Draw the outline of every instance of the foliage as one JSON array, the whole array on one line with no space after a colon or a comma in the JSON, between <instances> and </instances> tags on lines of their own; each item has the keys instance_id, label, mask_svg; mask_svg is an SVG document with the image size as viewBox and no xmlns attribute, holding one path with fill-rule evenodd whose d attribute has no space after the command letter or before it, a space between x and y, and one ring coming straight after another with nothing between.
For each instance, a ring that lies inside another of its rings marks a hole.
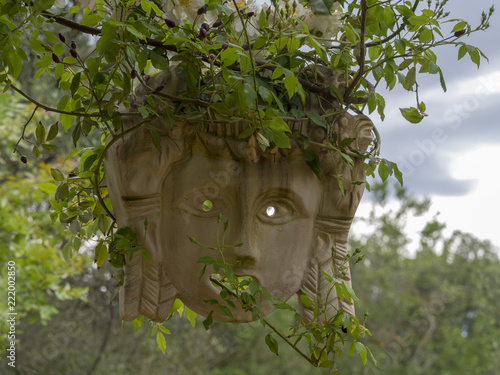
<instances>
[{"instance_id":1,"label":"foliage","mask_svg":"<svg viewBox=\"0 0 500 375\"><path fill-rule=\"evenodd\" d=\"M380 83L391 89L399 84L416 94L416 107L401 108L402 115L413 124L424 118L426 106L418 97L418 74L437 74L444 90L446 85L434 51L439 46L450 44L457 46L459 60L467 54L478 67L484 55L478 49L463 42L464 37L488 27L493 8L483 14L479 25L471 26L467 21L451 19L445 9L446 1L383 1L371 0L349 1L313 0L301 3L272 1L272 5L259 9L254 3L189 0L178 6L170 2L121 0L78 1L76 6L57 0L26 1L0 0L0 82L6 91L16 92L33 104L26 116L15 149L23 163L30 161L26 149L36 158L43 158L54 150L63 130L71 133L73 147L66 157L71 169L49 168L54 183L38 183L39 192L52 193L50 218L56 227L67 226L73 235L64 246L67 261L74 265L70 249L78 251L82 243L97 240L94 259L99 268L108 260L116 267L122 267L128 254L138 250L147 258L147 252L126 228L117 229L105 181L103 162L107 149L125 135L144 127L149 129L153 141L157 145L160 131L152 120L160 118L162 126L169 128L176 122L196 123L203 127L216 123L246 123L241 137L255 141L263 149L289 148L291 139L301 144L306 153L312 145L339 156L348 164L352 157L365 157L367 175L374 175L376 168L383 181L393 174L402 184L402 177L396 164L378 156L379 139L369 153L353 149L333 135L329 142L317 144L290 131L289 121L308 121L331 130L335 120L341 113L377 113L384 119L385 99L375 91ZM42 102L15 81L22 76L24 80L51 79L60 89L56 103ZM176 65L186 84L186 90L172 93L167 87L149 87L150 76ZM68 31L54 32L54 23L96 38L95 49L88 53L68 37ZM340 72L340 85L322 81L322 68ZM141 86L147 90L145 101L137 100L133 86ZM316 98L323 107L320 113L310 112L311 98ZM162 328L157 327L157 342L162 350L166 349ZM38 69L30 77L21 73L27 62ZM59 234L50 239L49 247L64 243ZM140 122L130 129L123 126L132 117ZM43 111L61 115L55 120L39 114ZM446 23L451 23L451 36L443 36ZM265 339L272 351L276 350L273 338ZM29 40L31 53L27 55L23 43Z\"/></svg>"},{"instance_id":2,"label":"foliage","mask_svg":"<svg viewBox=\"0 0 500 375\"><path fill-rule=\"evenodd\" d=\"M498 252L489 241L482 241L470 234L456 231L449 235L445 234L445 225L435 218L424 224L416 240L411 241L405 229L407 218L429 213L429 201L417 201L408 196L405 191L397 188L401 204L372 212L366 223L371 229L368 233L355 235L351 240L352 246L364 245L364 249L371 254L370 259L353 268L353 277L360 286L357 293L369 312L368 326L374 335L365 340L378 360L378 368L369 365L364 369L353 361L345 369L346 373L393 374L495 374L498 370L498 331L500 327L499 303L500 263Z\"/></svg>"},{"instance_id":3,"label":"foliage","mask_svg":"<svg viewBox=\"0 0 500 375\"><path fill-rule=\"evenodd\" d=\"M45 325L58 311L52 300L63 300L84 298L86 288L71 288L66 279L82 271L88 262L88 258L80 254L69 261L68 255L72 253L67 244L68 240L64 225L52 222L47 212L49 208L46 194L38 189L33 189L33 185L47 183L51 178L48 164L42 163L29 169L18 163L9 162L10 157L4 157L0 172L0 281L7 286L7 262L15 262L16 287L15 292L15 309L18 319L24 318L31 323L38 321ZM0 129L0 147L2 154L7 155L6 150L12 151L16 141L17 121L27 112L7 95L0 95L0 104L3 109L0 118L2 125ZM8 331L7 320L3 318L0 328L3 338ZM0 310L7 311L7 296L2 294ZM7 340L2 339L0 350L4 349ZM18 333L22 332L19 326Z\"/></svg>"}]
</instances>

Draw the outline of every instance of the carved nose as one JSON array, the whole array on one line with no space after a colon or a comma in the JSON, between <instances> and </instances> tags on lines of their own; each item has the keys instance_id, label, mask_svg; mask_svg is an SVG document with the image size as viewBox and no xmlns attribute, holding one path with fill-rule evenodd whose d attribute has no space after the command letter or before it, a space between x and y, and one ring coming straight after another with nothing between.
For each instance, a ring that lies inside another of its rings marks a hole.
<instances>
[{"instance_id":1,"label":"carved nose","mask_svg":"<svg viewBox=\"0 0 500 375\"><path fill-rule=\"evenodd\" d=\"M233 264L238 263L237 267L242 268L253 268L258 260L258 250L254 245L254 241L252 241L251 224L248 220L241 219L234 223L232 221L228 229L225 244L232 247L227 247L224 251L224 256L227 262Z\"/></svg>"}]
</instances>

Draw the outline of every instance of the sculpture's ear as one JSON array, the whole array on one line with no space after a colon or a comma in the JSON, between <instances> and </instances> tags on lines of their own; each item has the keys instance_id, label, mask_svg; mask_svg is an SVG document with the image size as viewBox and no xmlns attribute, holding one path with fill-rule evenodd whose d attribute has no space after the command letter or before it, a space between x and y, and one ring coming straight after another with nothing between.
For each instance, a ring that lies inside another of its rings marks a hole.
<instances>
[{"instance_id":1,"label":"sculpture's ear","mask_svg":"<svg viewBox=\"0 0 500 375\"><path fill-rule=\"evenodd\" d=\"M308 271L306 271L302 286L299 292L299 301L301 294L306 294L313 303L312 305L308 307L300 303L298 309L305 323L311 322L314 318L315 304L319 304L321 309L324 304L327 297L328 290L331 285L325 278L321 271L325 272L331 276L332 257L329 251L330 245L332 241L331 236L327 233L317 231L312 249L313 253L311 254ZM333 317L336 313L335 309L327 304L327 317Z\"/></svg>"},{"instance_id":2,"label":"sculpture's ear","mask_svg":"<svg viewBox=\"0 0 500 375\"><path fill-rule=\"evenodd\" d=\"M122 320L129 321L135 319L138 315L142 315L156 322L162 322L166 320L174 303L177 293L176 289L167 277L163 269L161 255L159 252L156 226L158 225L157 220L158 216L149 217L148 232L144 242L144 219L136 220L135 224L132 229L136 233L139 243L143 243L149 253L151 264L142 256L140 251L134 253L132 259L128 260L124 267L125 277L124 284L120 290L120 315Z\"/></svg>"},{"instance_id":3,"label":"sculpture's ear","mask_svg":"<svg viewBox=\"0 0 500 375\"><path fill-rule=\"evenodd\" d=\"M312 254L309 268L305 276L301 290L298 294L306 294L314 304L308 307L299 302L299 311L305 324L314 320L315 304L318 305L320 313L317 318L321 321L324 321L334 317L341 308L348 313L354 316L354 306L340 299L335 288L327 279L328 276L335 276L335 270L340 266L338 258L332 258L332 248L334 244L333 235L322 231L317 233L313 250L316 252ZM350 286L350 274L348 270L346 277Z\"/></svg>"}]
</instances>

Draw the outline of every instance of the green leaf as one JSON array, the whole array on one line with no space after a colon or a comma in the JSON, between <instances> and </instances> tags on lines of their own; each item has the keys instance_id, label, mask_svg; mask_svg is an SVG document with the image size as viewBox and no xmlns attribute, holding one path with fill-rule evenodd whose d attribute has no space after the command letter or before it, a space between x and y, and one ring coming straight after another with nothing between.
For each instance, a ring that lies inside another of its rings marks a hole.
<instances>
[{"instance_id":1,"label":"green leaf","mask_svg":"<svg viewBox=\"0 0 500 375\"><path fill-rule=\"evenodd\" d=\"M424 116L419 112L417 108L411 107L409 108L400 108L400 111L404 118L410 122L416 124L421 122Z\"/></svg>"},{"instance_id":2,"label":"green leaf","mask_svg":"<svg viewBox=\"0 0 500 375\"><path fill-rule=\"evenodd\" d=\"M90 169L94 162L98 159L98 155L97 154L93 154L88 157L84 160L82 171L86 171Z\"/></svg>"},{"instance_id":3,"label":"green leaf","mask_svg":"<svg viewBox=\"0 0 500 375\"><path fill-rule=\"evenodd\" d=\"M344 291L344 295L346 294L345 291L347 291L349 296L350 296L355 303L359 303L359 299L356 295L354 291L350 285L344 281L342 282L342 286L345 290Z\"/></svg>"},{"instance_id":4,"label":"green leaf","mask_svg":"<svg viewBox=\"0 0 500 375\"><path fill-rule=\"evenodd\" d=\"M467 52L466 45L461 45L461 47L459 49L458 56L458 60L462 59L464 57Z\"/></svg>"},{"instance_id":5,"label":"green leaf","mask_svg":"<svg viewBox=\"0 0 500 375\"><path fill-rule=\"evenodd\" d=\"M447 90L446 84L445 81L444 76L441 69L439 68L440 81L443 91L446 92Z\"/></svg>"},{"instance_id":6,"label":"green leaf","mask_svg":"<svg viewBox=\"0 0 500 375\"><path fill-rule=\"evenodd\" d=\"M34 144L32 152L35 157L38 158L40 156L40 152L37 146L35 145Z\"/></svg>"},{"instance_id":7,"label":"green leaf","mask_svg":"<svg viewBox=\"0 0 500 375\"><path fill-rule=\"evenodd\" d=\"M293 98L292 97L298 89L300 85L298 78L294 75L287 75L289 76L285 77L284 84L288 94L289 98Z\"/></svg>"},{"instance_id":8,"label":"green leaf","mask_svg":"<svg viewBox=\"0 0 500 375\"><path fill-rule=\"evenodd\" d=\"M384 183L386 181L389 175L389 171L385 163L381 162L380 163L378 169L378 173Z\"/></svg>"},{"instance_id":9,"label":"green leaf","mask_svg":"<svg viewBox=\"0 0 500 375\"><path fill-rule=\"evenodd\" d=\"M58 132L58 122L54 123L49 129L48 136L47 134L46 142L50 142L51 141L57 136Z\"/></svg>"},{"instance_id":10,"label":"green leaf","mask_svg":"<svg viewBox=\"0 0 500 375\"><path fill-rule=\"evenodd\" d=\"M71 83L70 90L72 96L76 93L79 87L81 79L81 72L78 72L73 78Z\"/></svg>"},{"instance_id":11,"label":"green leaf","mask_svg":"<svg viewBox=\"0 0 500 375\"><path fill-rule=\"evenodd\" d=\"M73 124L75 117L73 115L61 114L61 123L66 131L70 130L69 129Z\"/></svg>"},{"instance_id":12,"label":"green leaf","mask_svg":"<svg viewBox=\"0 0 500 375\"><path fill-rule=\"evenodd\" d=\"M234 320L234 316L233 315L228 307L223 305L219 305L219 308L223 314L223 315L227 316L232 319Z\"/></svg>"},{"instance_id":13,"label":"green leaf","mask_svg":"<svg viewBox=\"0 0 500 375\"><path fill-rule=\"evenodd\" d=\"M301 294L300 297L300 303L304 305L307 309L308 308L312 306L312 302L308 296L304 294Z\"/></svg>"},{"instance_id":14,"label":"green leaf","mask_svg":"<svg viewBox=\"0 0 500 375\"><path fill-rule=\"evenodd\" d=\"M321 181L321 170L318 156L314 151L310 149L306 149L304 152L305 158L307 164L319 180Z\"/></svg>"},{"instance_id":15,"label":"green leaf","mask_svg":"<svg viewBox=\"0 0 500 375\"><path fill-rule=\"evenodd\" d=\"M161 151L162 146L161 145L161 139L158 133L154 128L151 127L149 128L151 136L153 140L153 142L156 148Z\"/></svg>"},{"instance_id":16,"label":"green leaf","mask_svg":"<svg viewBox=\"0 0 500 375\"><path fill-rule=\"evenodd\" d=\"M108 256L108 252L106 244L103 242L99 242L95 250L95 254L94 261L97 265L98 268L102 267L106 261Z\"/></svg>"},{"instance_id":17,"label":"green leaf","mask_svg":"<svg viewBox=\"0 0 500 375\"><path fill-rule=\"evenodd\" d=\"M82 148L76 148L72 150L65 159L64 161L66 161L70 159L81 152L84 149Z\"/></svg>"},{"instance_id":18,"label":"green leaf","mask_svg":"<svg viewBox=\"0 0 500 375\"><path fill-rule=\"evenodd\" d=\"M395 177L398 181L400 184L402 188L403 185L403 175L401 171L399 169L396 163L392 163L392 165L394 172Z\"/></svg>"},{"instance_id":19,"label":"green leaf","mask_svg":"<svg viewBox=\"0 0 500 375\"><path fill-rule=\"evenodd\" d=\"M141 327L144 320L144 315L138 315L133 321L133 325L136 331Z\"/></svg>"},{"instance_id":20,"label":"green leaf","mask_svg":"<svg viewBox=\"0 0 500 375\"><path fill-rule=\"evenodd\" d=\"M312 112L308 111L307 113L306 111L306 116L315 124L326 128L327 126L325 119L322 117L316 112Z\"/></svg>"},{"instance_id":21,"label":"green leaf","mask_svg":"<svg viewBox=\"0 0 500 375\"><path fill-rule=\"evenodd\" d=\"M62 250L62 254L65 261L69 264L71 263L72 255L73 251L72 246L68 243L66 243Z\"/></svg>"},{"instance_id":22,"label":"green leaf","mask_svg":"<svg viewBox=\"0 0 500 375\"><path fill-rule=\"evenodd\" d=\"M278 355L278 344L277 342L271 334L267 334L265 338L265 342L267 346L268 346L272 353Z\"/></svg>"},{"instance_id":23,"label":"green leaf","mask_svg":"<svg viewBox=\"0 0 500 375\"><path fill-rule=\"evenodd\" d=\"M478 50L476 49L473 50L473 51L469 53L469 55L471 59L477 66L479 69L480 63L480 54Z\"/></svg>"},{"instance_id":24,"label":"green leaf","mask_svg":"<svg viewBox=\"0 0 500 375\"><path fill-rule=\"evenodd\" d=\"M229 108L224 102L215 102L210 105L211 108L220 113L231 116L233 113Z\"/></svg>"},{"instance_id":25,"label":"green leaf","mask_svg":"<svg viewBox=\"0 0 500 375\"><path fill-rule=\"evenodd\" d=\"M431 29L427 28L423 28L419 36L419 41L422 43L426 43L430 42L433 38L433 34Z\"/></svg>"},{"instance_id":26,"label":"green leaf","mask_svg":"<svg viewBox=\"0 0 500 375\"><path fill-rule=\"evenodd\" d=\"M367 362L367 349L365 346L364 348L360 355L361 361L362 361L365 366Z\"/></svg>"},{"instance_id":27,"label":"green leaf","mask_svg":"<svg viewBox=\"0 0 500 375\"><path fill-rule=\"evenodd\" d=\"M405 81L407 90L411 90L416 81L416 67L411 67L413 68L409 69L408 73L406 76Z\"/></svg>"},{"instance_id":28,"label":"green leaf","mask_svg":"<svg viewBox=\"0 0 500 375\"><path fill-rule=\"evenodd\" d=\"M35 131L36 138L39 143L44 143L45 139L45 129L41 121L40 121L37 126L36 129L36 133Z\"/></svg>"},{"instance_id":29,"label":"green leaf","mask_svg":"<svg viewBox=\"0 0 500 375\"><path fill-rule=\"evenodd\" d=\"M413 16L408 19L408 20L411 24L412 25L418 27L427 24L429 21L428 17L427 17L423 15L421 16Z\"/></svg>"},{"instance_id":30,"label":"green leaf","mask_svg":"<svg viewBox=\"0 0 500 375\"><path fill-rule=\"evenodd\" d=\"M102 16L99 14L93 13L88 15L79 23L82 25L90 26L94 26L98 24L102 19Z\"/></svg>"},{"instance_id":31,"label":"green leaf","mask_svg":"<svg viewBox=\"0 0 500 375\"><path fill-rule=\"evenodd\" d=\"M165 354L166 350L166 340L164 335L160 332L158 332L156 338L157 345L160 350Z\"/></svg>"},{"instance_id":32,"label":"green leaf","mask_svg":"<svg viewBox=\"0 0 500 375\"><path fill-rule=\"evenodd\" d=\"M55 181L63 181L65 179L63 173L61 172L57 169L52 168L51 167L50 172L52 176Z\"/></svg>"},{"instance_id":33,"label":"green leaf","mask_svg":"<svg viewBox=\"0 0 500 375\"><path fill-rule=\"evenodd\" d=\"M196 321L197 313L191 310L186 306L185 305L185 309L186 317L191 324L193 328L195 327L196 323Z\"/></svg>"},{"instance_id":34,"label":"green leaf","mask_svg":"<svg viewBox=\"0 0 500 375\"><path fill-rule=\"evenodd\" d=\"M334 2L334 0L310 0L311 8L312 12L316 14L327 15L331 14L331 9Z\"/></svg>"},{"instance_id":35,"label":"green leaf","mask_svg":"<svg viewBox=\"0 0 500 375\"><path fill-rule=\"evenodd\" d=\"M269 138L274 144L280 148L284 148L288 149L291 147L289 138L285 133L283 130L268 128L267 131Z\"/></svg>"},{"instance_id":36,"label":"green leaf","mask_svg":"<svg viewBox=\"0 0 500 375\"><path fill-rule=\"evenodd\" d=\"M36 185L38 189L44 193L51 194L55 194L57 189L57 185L50 183L46 182L48 183L44 183L38 184Z\"/></svg>"},{"instance_id":37,"label":"green leaf","mask_svg":"<svg viewBox=\"0 0 500 375\"><path fill-rule=\"evenodd\" d=\"M203 320L203 325L206 330L209 330L210 327L213 322L213 316L212 318L213 313L213 309L208 315L204 321Z\"/></svg>"},{"instance_id":38,"label":"green leaf","mask_svg":"<svg viewBox=\"0 0 500 375\"><path fill-rule=\"evenodd\" d=\"M463 21L457 23L452 30L452 33L463 30L467 25L467 22Z\"/></svg>"},{"instance_id":39,"label":"green leaf","mask_svg":"<svg viewBox=\"0 0 500 375\"><path fill-rule=\"evenodd\" d=\"M170 335L171 333L167 328L161 325L159 327L160 331L166 334Z\"/></svg>"}]
</instances>

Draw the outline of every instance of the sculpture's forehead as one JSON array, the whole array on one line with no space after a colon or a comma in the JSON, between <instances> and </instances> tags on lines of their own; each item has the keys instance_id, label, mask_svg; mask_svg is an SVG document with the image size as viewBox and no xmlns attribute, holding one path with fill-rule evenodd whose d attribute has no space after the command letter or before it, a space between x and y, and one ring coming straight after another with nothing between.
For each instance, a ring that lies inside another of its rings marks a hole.
<instances>
[{"instance_id":1,"label":"sculpture's forehead","mask_svg":"<svg viewBox=\"0 0 500 375\"><path fill-rule=\"evenodd\" d=\"M274 161L264 160L258 163L253 163L243 159L235 160L236 159L223 158L200 154L194 154L189 157L182 160L172 165L168 174L172 179L172 175L177 175L177 184L186 185L214 181L222 179L226 180L229 179L235 183L245 180L256 187L265 188L272 186L278 187L283 186L292 185L297 188L320 185L320 183L305 162L303 158L296 157ZM252 184L251 180L255 180Z\"/></svg>"}]
</instances>

